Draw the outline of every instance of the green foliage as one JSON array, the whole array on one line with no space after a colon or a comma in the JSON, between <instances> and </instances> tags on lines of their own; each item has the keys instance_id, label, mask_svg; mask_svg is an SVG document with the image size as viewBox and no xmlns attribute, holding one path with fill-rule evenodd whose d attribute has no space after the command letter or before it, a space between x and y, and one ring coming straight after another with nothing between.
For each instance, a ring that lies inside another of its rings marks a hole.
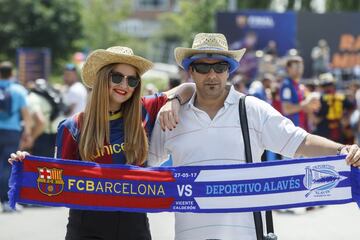
<instances>
[{"instance_id":1,"label":"green foliage","mask_svg":"<svg viewBox=\"0 0 360 240\"><path fill-rule=\"evenodd\" d=\"M116 45L124 45L128 46L126 43L130 41L130 39L126 34L122 33L117 29L119 23L123 20L127 18L132 11L130 1L126 0L87 0L83 2L83 8L81 13L83 22L85 39L84 37L82 44L86 47L93 49L105 48Z\"/></svg>"},{"instance_id":2,"label":"green foliage","mask_svg":"<svg viewBox=\"0 0 360 240\"><path fill-rule=\"evenodd\" d=\"M0 0L0 27L1 31L0 38L0 51L3 58L14 59L16 48L23 47L46 47L51 49L53 59L66 59L75 49L75 41L82 37L82 32L81 21L79 11L80 6L77 0Z\"/></svg>"},{"instance_id":3,"label":"green foliage","mask_svg":"<svg viewBox=\"0 0 360 240\"><path fill-rule=\"evenodd\" d=\"M160 18L161 24L162 26L158 36L160 38L170 42L178 42L182 43L182 46L188 46L191 44L193 37L196 33L203 32L212 32L215 30L215 26L216 12L220 11L225 10L227 5L227 1L225 0L211 1L213 0L198 0L194 1L184 0L179 0L179 5L180 9L179 12L164 13Z\"/></svg>"},{"instance_id":4,"label":"green foliage","mask_svg":"<svg viewBox=\"0 0 360 240\"><path fill-rule=\"evenodd\" d=\"M327 12L328 11L360 11L360 1L358 0L327 0L326 5Z\"/></svg>"},{"instance_id":5,"label":"green foliage","mask_svg":"<svg viewBox=\"0 0 360 240\"><path fill-rule=\"evenodd\" d=\"M255 0L257 1L251 0L238 0L237 3L238 10L239 9L268 9L271 2L272 1L266 0Z\"/></svg>"}]
</instances>

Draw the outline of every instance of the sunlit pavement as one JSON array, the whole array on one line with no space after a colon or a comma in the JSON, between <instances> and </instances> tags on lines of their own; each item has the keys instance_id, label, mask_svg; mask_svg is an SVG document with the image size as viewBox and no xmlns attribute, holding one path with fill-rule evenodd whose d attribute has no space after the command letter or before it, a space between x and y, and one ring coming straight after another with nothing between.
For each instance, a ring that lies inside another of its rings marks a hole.
<instances>
[{"instance_id":1,"label":"sunlit pavement","mask_svg":"<svg viewBox=\"0 0 360 240\"><path fill-rule=\"evenodd\" d=\"M295 215L274 213L275 228L280 240L301 240L305 239L328 240L345 240L360 239L360 211L356 204L346 204L348 205L329 206L300 215ZM67 221L67 209L61 208L24 208L21 213L4 214L0 212L0 240L18 240L22 239L31 240L51 240L64 239L65 232L65 228ZM172 213L160 213L158 214L149 214L151 230L154 240L166 240L173 239L174 233L173 227L174 222Z\"/></svg>"}]
</instances>

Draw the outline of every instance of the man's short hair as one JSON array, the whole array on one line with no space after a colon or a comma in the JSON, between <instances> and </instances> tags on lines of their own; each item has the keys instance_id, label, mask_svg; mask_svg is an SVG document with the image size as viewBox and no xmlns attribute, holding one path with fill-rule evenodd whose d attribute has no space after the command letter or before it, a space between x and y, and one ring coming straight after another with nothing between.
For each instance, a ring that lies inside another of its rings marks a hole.
<instances>
[{"instance_id":1,"label":"man's short hair","mask_svg":"<svg viewBox=\"0 0 360 240\"><path fill-rule=\"evenodd\" d=\"M9 79L12 75L13 66L11 62L7 61L4 61L0 63L0 77L4 79Z\"/></svg>"},{"instance_id":2,"label":"man's short hair","mask_svg":"<svg viewBox=\"0 0 360 240\"><path fill-rule=\"evenodd\" d=\"M286 62L286 66L287 68L292 67L290 66L294 63L302 63L303 61L302 57L297 55L293 55L295 56L291 56L287 57Z\"/></svg>"}]
</instances>

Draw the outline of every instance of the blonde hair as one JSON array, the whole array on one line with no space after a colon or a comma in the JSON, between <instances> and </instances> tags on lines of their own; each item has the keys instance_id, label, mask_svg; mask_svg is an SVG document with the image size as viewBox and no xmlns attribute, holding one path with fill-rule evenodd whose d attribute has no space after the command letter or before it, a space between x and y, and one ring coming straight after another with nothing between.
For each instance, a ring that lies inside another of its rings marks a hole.
<instances>
[{"instance_id":1,"label":"blonde hair","mask_svg":"<svg viewBox=\"0 0 360 240\"><path fill-rule=\"evenodd\" d=\"M97 80L95 82L85 109L83 119L80 130L79 150L81 158L88 161L93 161L97 151L103 151L105 143L110 143L109 105L109 75L115 64L110 64L99 70L97 74ZM126 163L129 164L139 165L143 164L147 156L148 150L148 141L145 129L142 124L142 105L140 100L141 96L141 80L139 84L135 89L131 98L122 104L121 109L124 120L125 148Z\"/></svg>"}]
</instances>

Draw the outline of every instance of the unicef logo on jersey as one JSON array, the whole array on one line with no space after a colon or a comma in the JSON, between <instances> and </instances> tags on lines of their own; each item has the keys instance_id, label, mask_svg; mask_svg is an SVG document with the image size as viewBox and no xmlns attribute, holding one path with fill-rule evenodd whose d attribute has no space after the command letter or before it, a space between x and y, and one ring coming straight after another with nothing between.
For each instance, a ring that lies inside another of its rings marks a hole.
<instances>
[{"instance_id":1,"label":"unicef logo on jersey","mask_svg":"<svg viewBox=\"0 0 360 240\"><path fill-rule=\"evenodd\" d=\"M306 173L305 174L303 181L304 186L309 190L304 197L307 197L314 193L314 197L318 197L329 196L331 190L337 186L339 182L347 178L347 177L342 176L335 170L333 166L329 165L318 165L310 167L309 166L305 168Z\"/></svg>"}]
</instances>

